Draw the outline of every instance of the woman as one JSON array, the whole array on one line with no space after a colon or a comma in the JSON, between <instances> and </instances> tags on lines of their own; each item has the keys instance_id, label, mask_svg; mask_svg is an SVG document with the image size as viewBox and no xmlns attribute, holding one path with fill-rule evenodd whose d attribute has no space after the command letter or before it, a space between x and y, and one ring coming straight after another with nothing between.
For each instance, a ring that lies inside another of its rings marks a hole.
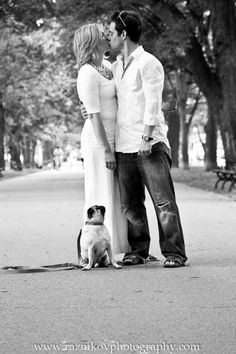
<instances>
[{"instance_id":1,"label":"woman","mask_svg":"<svg viewBox=\"0 0 236 354\"><path fill-rule=\"evenodd\" d=\"M126 221L121 211L118 187L114 171L116 167L114 151L115 147L115 130L117 107L114 81L109 66L110 63L103 60L104 53L109 49L109 44L103 32L97 24L89 24L81 27L75 32L74 41L74 50L77 60L77 65L79 70L77 81L77 90L80 99L83 103L88 115L83 128L81 138L81 147L84 160L85 177L85 212L91 205L104 205L106 209L105 223L111 235L113 247L115 253L125 253L129 248L127 237L127 228Z\"/></svg>"}]
</instances>

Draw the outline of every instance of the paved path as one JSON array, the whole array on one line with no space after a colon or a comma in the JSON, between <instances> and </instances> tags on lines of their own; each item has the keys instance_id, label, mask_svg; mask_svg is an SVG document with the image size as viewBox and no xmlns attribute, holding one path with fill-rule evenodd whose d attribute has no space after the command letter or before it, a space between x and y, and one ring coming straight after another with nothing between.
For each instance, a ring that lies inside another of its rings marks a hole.
<instances>
[{"instance_id":1,"label":"paved path","mask_svg":"<svg viewBox=\"0 0 236 354\"><path fill-rule=\"evenodd\" d=\"M176 189L186 240L186 247L189 259L189 265L180 269L163 269L163 257L160 255L154 215L149 198L147 204L152 239L151 252L161 259L146 266L126 267L119 271L109 268L82 272L78 270L44 273L10 274L2 270L0 288L1 310L0 354L16 354L43 352L55 353L60 351L86 353L179 353L227 354L236 352L235 326L236 320L236 203L224 197L177 184ZM76 262L76 237L82 221L83 207L83 173L77 170L68 171L44 171L39 173L0 182L0 266L13 265L41 265L57 263ZM49 347L38 346L45 344Z\"/></svg>"}]
</instances>

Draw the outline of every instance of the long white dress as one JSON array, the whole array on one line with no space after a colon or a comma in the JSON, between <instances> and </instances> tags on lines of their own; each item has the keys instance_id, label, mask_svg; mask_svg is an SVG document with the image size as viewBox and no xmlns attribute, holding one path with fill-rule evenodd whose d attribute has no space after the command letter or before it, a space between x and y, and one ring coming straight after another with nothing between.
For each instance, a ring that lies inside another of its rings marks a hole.
<instances>
[{"instance_id":1,"label":"long white dress","mask_svg":"<svg viewBox=\"0 0 236 354\"><path fill-rule=\"evenodd\" d=\"M124 253L129 250L129 246L127 238L127 223L121 211L120 199L117 180L114 172L106 168L104 147L98 141L95 135L93 127L90 119L86 119L81 136L81 150L84 161L85 200L85 215L88 208L94 205L102 205L106 207L105 224L111 234L113 249L116 254L120 253ZM88 114L99 113L105 129L106 135L112 151L115 151L115 130L117 111L117 106L114 79L109 80L104 77L93 67L89 64L84 64L79 71L77 81L77 89L80 100L82 101Z\"/></svg>"}]
</instances>

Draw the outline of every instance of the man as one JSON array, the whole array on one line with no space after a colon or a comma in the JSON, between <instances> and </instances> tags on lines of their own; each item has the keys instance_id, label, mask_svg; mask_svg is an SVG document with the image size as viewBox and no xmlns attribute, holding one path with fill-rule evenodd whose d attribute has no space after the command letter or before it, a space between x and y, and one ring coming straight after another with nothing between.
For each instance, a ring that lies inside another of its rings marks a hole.
<instances>
[{"instance_id":1,"label":"man","mask_svg":"<svg viewBox=\"0 0 236 354\"><path fill-rule=\"evenodd\" d=\"M57 144L53 152L53 166L55 170L60 169L63 159L63 152L62 148L58 145Z\"/></svg>"},{"instance_id":2,"label":"man","mask_svg":"<svg viewBox=\"0 0 236 354\"><path fill-rule=\"evenodd\" d=\"M175 198L174 186L170 172L171 158L170 146L167 137L167 129L161 109L164 78L163 67L156 57L145 51L139 42L142 31L141 20L135 12L129 11L122 11L113 13L110 28L110 45L112 50L121 52L112 68L118 97L118 110L116 136L116 153L117 173L121 197L122 210L128 221L128 240L132 250L124 256L124 265L130 265L144 263L149 253L150 237L145 205L145 186L147 187L153 202L157 217L159 229L159 237L161 252L166 259L164 263L164 267L177 267L184 266L187 259L185 252L185 245L179 213Z\"/></svg>"}]
</instances>

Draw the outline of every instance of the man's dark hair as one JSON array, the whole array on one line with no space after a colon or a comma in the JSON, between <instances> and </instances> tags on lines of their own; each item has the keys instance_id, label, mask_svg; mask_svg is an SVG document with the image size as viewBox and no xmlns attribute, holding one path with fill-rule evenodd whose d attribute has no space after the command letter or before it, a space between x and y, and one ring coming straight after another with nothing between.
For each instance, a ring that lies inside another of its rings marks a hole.
<instances>
[{"instance_id":1,"label":"man's dark hair","mask_svg":"<svg viewBox=\"0 0 236 354\"><path fill-rule=\"evenodd\" d=\"M125 30L127 34L131 41L138 43L142 33L142 23L140 18L136 12L132 11L127 11L123 10L125 11L117 11L113 14L110 21L115 23L115 27L119 35Z\"/></svg>"}]
</instances>

